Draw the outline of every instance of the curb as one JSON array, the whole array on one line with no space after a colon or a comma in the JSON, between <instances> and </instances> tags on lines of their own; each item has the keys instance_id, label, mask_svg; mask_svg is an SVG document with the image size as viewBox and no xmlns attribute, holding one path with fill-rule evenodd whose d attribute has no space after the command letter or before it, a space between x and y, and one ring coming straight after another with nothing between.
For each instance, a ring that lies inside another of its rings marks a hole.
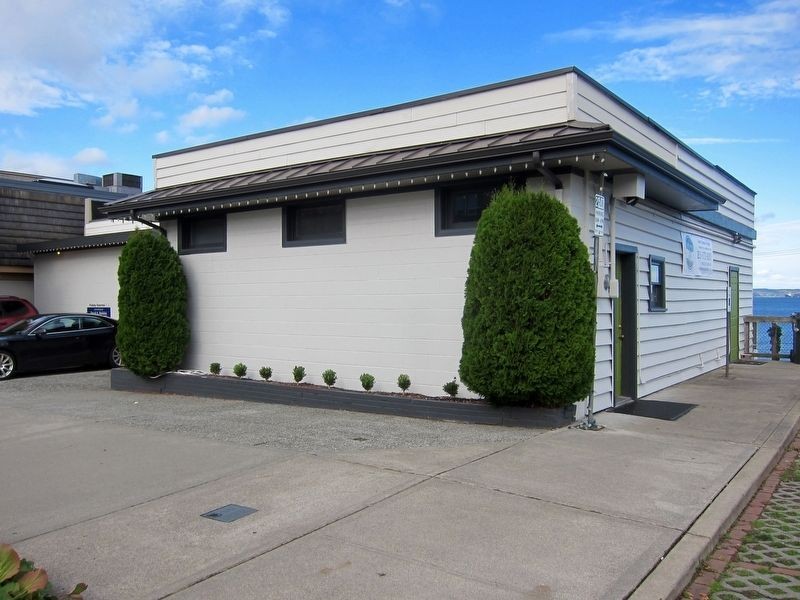
<instances>
[{"instance_id":1,"label":"curb","mask_svg":"<svg viewBox=\"0 0 800 600\"><path fill-rule=\"evenodd\" d=\"M110 386L112 390L219 398L306 407L392 415L396 416L502 426L554 429L573 424L575 420L575 406L560 408L495 407L484 403L454 402L432 398L421 398L339 389L327 389L320 386L298 385L219 376L186 374L170 372L156 378L143 378L122 367L110 371Z\"/></svg>"},{"instance_id":2,"label":"curb","mask_svg":"<svg viewBox=\"0 0 800 600\"><path fill-rule=\"evenodd\" d=\"M800 430L800 402L796 402L765 441L713 500L643 581L627 596L631 600L673 600L679 597L707 556L713 551L720 539L740 515Z\"/></svg>"}]
</instances>

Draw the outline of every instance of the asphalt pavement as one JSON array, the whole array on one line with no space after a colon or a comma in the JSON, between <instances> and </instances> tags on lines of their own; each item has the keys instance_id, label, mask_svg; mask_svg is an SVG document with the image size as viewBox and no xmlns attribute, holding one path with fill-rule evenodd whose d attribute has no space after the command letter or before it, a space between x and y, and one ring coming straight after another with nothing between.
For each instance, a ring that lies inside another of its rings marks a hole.
<instances>
[{"instance_id":1,"label":"asphalt pavement","mask_svg":"<svg viewBox=\"0 0 800 600\"><path fill-rule=\"evenodd\" d=\"M701 560L740 511L796 432L800 421L800 366L784 363L733 365L728 379L720 369L647 398L698 405L675 422L608 412L598 415L601 432L564 428L550 431L461 424L245 402L110 391L107 371L79 372L14 379L0 384L0 538L47 570L56 586L65 591L80 580L90 585L85 598L515 598L671 598L680 593ZM228 523L200 516L233 503L256 511Z\"/></svg>"}]
</instances>

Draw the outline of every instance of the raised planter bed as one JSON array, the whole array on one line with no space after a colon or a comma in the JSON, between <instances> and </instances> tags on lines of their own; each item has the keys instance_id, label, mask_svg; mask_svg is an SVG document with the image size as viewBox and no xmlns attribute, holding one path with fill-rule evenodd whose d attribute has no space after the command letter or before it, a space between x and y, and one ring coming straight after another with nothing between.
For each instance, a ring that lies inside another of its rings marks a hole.
<instances>
[{"instance_id":1,"label":"raised planter bed","mask_svg":"<svg viewBox=\"0 0 800 600\"><path fill-rule=\"evenodd\" d=\"M450 401L441 399L332 389L306 384L297 385L235 378L222 376L169 373L154 379L141 378L125 368L111 370L111 388L115 390L197 396L262 402L306 407L344 410L481 424L544 428L554 428L568 425L574 421L574 405L564 409L511 407L497 408L487 403Z\"/></svg>"}]
</instances>

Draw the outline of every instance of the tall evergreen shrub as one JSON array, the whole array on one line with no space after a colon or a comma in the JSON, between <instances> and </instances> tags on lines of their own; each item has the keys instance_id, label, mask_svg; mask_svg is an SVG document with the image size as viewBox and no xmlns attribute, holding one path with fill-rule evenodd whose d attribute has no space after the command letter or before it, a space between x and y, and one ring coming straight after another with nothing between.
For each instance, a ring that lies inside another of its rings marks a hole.
<instances>
[{"instance_id":1,"label":"tall evergreen shrub","mask_svg":"<svg viewBox=\"0 0 800 600\"><path fill-rule=\"evenodd\" d=\"M181 263L177 253L165 237L150 231L137 231L130 237L121 254L118 267L119 290L118 300L119 316L117 343L125 366L140 376L153 376L176 368L183 358L190 336L187 314L187 286Z\"/></svg>"},{"instance_id":2,"label":"tall evergreen shrub","mask_svg":"<svg viewBox=\"0 0 800 600\"><path fill-rule=\"evenodd\" d=\"M459 374L468 388L497 404L565 406L583 398L590 392L594 377L596 310L594 276L585 244L581 241L578 223L558 200L548 194L504 187L496 195L479 220L470 258L462 323L464 338Z\"/></svg>"}]
</instances>

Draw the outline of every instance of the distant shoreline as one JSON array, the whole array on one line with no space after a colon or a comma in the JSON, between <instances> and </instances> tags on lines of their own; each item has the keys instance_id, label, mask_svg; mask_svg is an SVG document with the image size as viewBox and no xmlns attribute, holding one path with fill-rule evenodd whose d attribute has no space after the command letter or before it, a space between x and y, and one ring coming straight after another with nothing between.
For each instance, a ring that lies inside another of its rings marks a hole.
<instances>
[{"instance_id":1,"label":"distant shoreline","mask_svg":"<svg viewBox=\"0 0 800 600\"><path fill-rule=\"evenodd\" d=\"M757 288L753 288L753 297L793 297L800 298L800 289L777 289Z\"/></svg>"}]
</instances>

